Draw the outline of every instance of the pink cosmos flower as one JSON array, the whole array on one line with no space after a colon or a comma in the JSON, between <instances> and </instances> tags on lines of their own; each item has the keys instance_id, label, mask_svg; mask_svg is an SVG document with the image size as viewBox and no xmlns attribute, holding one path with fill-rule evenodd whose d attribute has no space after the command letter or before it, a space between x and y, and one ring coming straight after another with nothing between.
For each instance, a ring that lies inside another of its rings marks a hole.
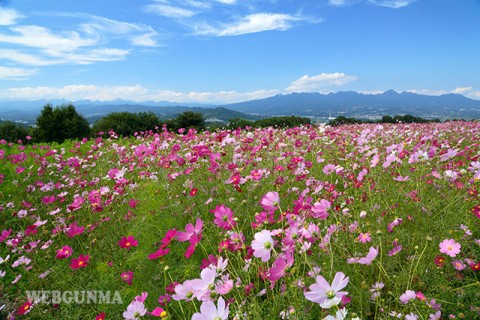
<instances>
[{"instance_id":1,"label":"pink cosmos flower","mask_svg":"<svg viewBox=\"0 0 480 320\"><path fill-rule=\"evenodd\" d=\"M311 209L312 213L312 217L317 218L321 220L325 220L329 215L330 214L326 211L331 207L331 202L323 199L319 202L314 203L314 204Z\"/></svg>"},{"instance_id":2,"label":"pink cosmos flower","mask_svg":"<svg viewBox=\"0 0 480 320\"><path fill-rule=\"evenodd\" d=\"M195 234L197 235L201 234L204 223L203 222L199 217L196 221L196 223L194 227L193 224L187 224L185 228L185 232L179 231L177 233L177 237L178 241L182 242L189 241L191 237Z\"/></svg>"},{"instance_id":3,"label":"pink cosmos flower","mask_svg":"<svg viewBox=\"0 0 480 320\"><path fill-rule=\"evenodd\" d=\"M73 249L69 246L64 246L59 250L57 251L56 258L59 259L63 259L67 258L71 256L73 252Z\"/></svg>"},{"instance_id":4,"label":"pink cosmos flower","mask_svg":"<svg viewBox=\"0 0 480 320\"><path fill-rule=\"evenodd\" d=\"M71 261L70 268L73 269L77 269L85 267L88 265L89 255L79 255L79 257L77 258L73 258Z\"/></svg>"},{"instance_id":5,"label":"pink cosmos flower","mask_svg":"<svg viewBox=\"0 0 480 320\"><path fill-rule=\"evenodd\" d=\"M123 272L121 275L122 280L126 282L130 285L132 285L132 283L134 272L132 271L126 271L128 272Z\"/></svg>"},{"instance_id":6,"label":"pink cosmos flower","mask_svg":"<svg viewBox=\"0 0 480 320\"><path fill-rule=\"evenodd\" d=\"M222 204L223 205L217 206L216 206L214 210L209 211L213 213L214 213L215 216L214 223L220 228L227 231L232 229L232 228L236 226L236 221L234 220L233 211L229 208Z\"/></svg>"},{"instance_id":7,"label":"pink cosmos flower","mask_svg":"<svg viewBox=\"0 0 480 320\"><path fill-rule=\"evenodd\" d=\"M267 274L267 278L272 282L276 281L285 275L287 269L293 266L294 260L293 253L294 252L290 251L280 255L279 256L275 261L273 264L272 268L269 269Z\"/></svg>"},{"instance_id":8,"label":"pink cosmos flower","mask_svg":"<svg viewBox=\"0 0 480 320\"><path fill-rule=\"evenodd\" d=\"M127 308L127 310L123 312L123 315L124 319L129 320L136 320L145 315L147 311L147 310L143 302L138 301L134 300Z\"/></svg>"},{"instance_id":9,"label":"pink cosmos flower","mask_svg":"<svg viewBox=\"0 0 480 320\"><path fill-rule=\"evenodd\" d=\"M129 250L132 247L138 246L138 241L132 236L130 235L126 237L122 237L122 238L118 243L121 248L124 248Z\"/></svg>"},{"instance_id":10,"label":"pink cosmos flower","mask_svg":"<svg viewBox=\"0 0 480 320\"><path fill-rule=\"evenodd\" d=\"M270 259L271 250L273 249L274 242L270 230L263 230L254 235L255 240L253 240L251 246L254 251L253 255L258 258L261 258L264 263Z\"/></svg>"},{"instance_id":11,"label":"pink cosmos flower","mask_svg":"<svg viewBox=\"0 0 480 320\"><path fill-rule=\"evenodd\" d=\"M334 172L335 172L336 166L332 164L328 164L323 168L323 172L325 175L329 175Z\"/></svg>"},{"instance_id":12,"label":"pink cosmos flower","mask_svg":"<svg viewBox=\"0 0 480 320\"><path fill-rule=\"evenodd\" d=\"M192 280L187 280L182 284L176 284L174 288L175 295L173 293L172 298L177 301L182 300L190 301L195 297L193 297L195 290L194 286L193 285Z\"/></svg>"},{"instance_id":13,"label":"pink cosmos flower","mask_svg":"<svg viewBox=\"0 0 480 320\"><path fill-rule=\"evenodd\" d=\"M68 237L72 238L84 232L85 227L77 225L77 222L74 222L68 226L64 231L64 232L67 236Z\"/></svg>"},{"instance_id":14,"label":"pink cosmos flower","mask_svg":"<svg viewBox=\"0 0 480 320\"><path fill-rule=\"evenodd\" d=\"M439 246L440 248L440 252L448 255L451 257L455 257L460 251L461 245L458 243L453 239L446 239L442 241Z\"/></svg>"},{"instance_id":15,"label":"pink cosmos flower","mask_svg":"<svg viewBox=\"0 0 480 320\"><path fill-rule=\"evenodd\" d=\"M158 307L157 307L150 313L149 314L153 316L158 317L164 318L168 316L167 312L162 308Z\"/></svg>"},{"instance_id":16,"label":"pink cosmos flower","mask_svg":"<svg viewBox=\"0 0 480 320\"><path fill-rule=\"evenodd\" d=\"M359 263L361 264L370 265L374 259L375 259L378 254L378 249L374 248L375 247L371 247L369 248L369 252L365 257L361 258L360 257Z\"/></svg>"},{"instance_id":17,"label":"pink cosmos flower","mask_svg":"<svg viewBox=\"0 0 480 320\"><path fill-rule=\"evenodd\" d=\"M407 290L404 294L401 295L399 299L403 304L407 304L410 300L412 300L416 298L416 294L415 291L411 290Z\"/></svg>"},{"instance_id":18,"label":"pink cosmos flower","mask_svg":"<svg viewBox=\"0 0 480 320\"><path fill-rule=\"evenodd\" d=\"M261 206L267 211L270 212L275 211L278 207L278 205L280 201L278 192L268 192L268 193L264 195L260 201Z\"/></svg>"},{"instance_id":19,"label":"pink cosmos flower","mask_svg":"<svg viewBox=\"0 0 480 320\"><path fill-rule=\"evenodd\" d=\"M360 233L360 234L357 239L361 242L365 244L366 243L371 241L371 238L370 233L366 232L368 233Z\"/></svg>"},{"instance_id":20,"label":"pink cosmos flower","mask_svg":"<svg viewBox=\"0 0 480 320\"><path fill-rule=\"evenodd\" d=\"M453 262L452 260L452 265L453 265L455 269L460 271L466 268L466 264L460 260L454 260Z\"/></svg>"},{"instance_id":21,"label":"pink cosmos flower","mask_svg":"<svg viewBox=\"0 0 480 320\"><path fill-rule=\"evenodd\" d=\"M224 299L221 296L218 301L218 305L216 307L213 301L204 301L200 308L201 313L196 313L192 316L192 320L227 320L229 313L229 308L226 304Z\"/></svg>"},{"instance_id":22,"label":"pink cosmos flower","mask_svg":"<svg viewBox=\"0 0 480 320\"><path fill-rule=\"evenodd\" d=\"M400 252L403 248L402 245L396 245L388 252L388 256L393 256Z\"/></svg>"},{"instance_id":23,"label":"pink cosmos flower","mask_svg":"<svg viewBox=\"0 0 480 320\"><path fill-rule=\"evenodd\" d=\"M195 279L191 280L191 285L194 291L193 296L197 298L198 300L203 301L210 300L211 294L214 287L214 283L217 276L216 270L212 268L206 268L201 271L200 279Z\"/></svg>"},{"instance_id":24,"label":"pink cosmos flower","mask_svg":"<svg viewBox=\"0 0 480 320\"><path fill-rule=\"evenodd\" d=\"M345 274L342 272L337 272L333 280L331 286L323 276L319 275L316 277L316 283L312 284L309 288L309 290L304 293L306 299L313 302L318 303L322 308L327 309L335 305L337 305L341 302L342 298L348 294L348 292L340 291L342 289L346 287L349 281L349 277L345 277Z\"/></svg>"},{"instance_id":25,"label":"pink cosmos flower","mask_svg":"<svg viewBox=\"0 0 480 320\"><path fill-rule=\"evenodd\" d=\"M161 257L164 256L170 252L170 248L159 248L156 252L149 255L148 258L149 260L153 260Z\"/></svg>"}]
</instances>

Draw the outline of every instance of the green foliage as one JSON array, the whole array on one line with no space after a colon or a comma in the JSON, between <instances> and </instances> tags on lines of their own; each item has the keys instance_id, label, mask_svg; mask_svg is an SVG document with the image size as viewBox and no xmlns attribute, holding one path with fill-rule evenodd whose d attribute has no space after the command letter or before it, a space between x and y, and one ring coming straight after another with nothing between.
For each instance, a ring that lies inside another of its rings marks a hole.
<instances>
[{"instance_id":1,"label":"green foliage","mask_svg":"<svg viewBox=\"0 0 480 320\"><path fill-rule=\"evenodd\" d=\"M335 126L343 125L348 124L356 124L363 123L363 121L359 119L346 117L344 116L339 116L333 120L329 121L328 125Z\"/></svg>"},{"instance_id":2,"label":"green foliage","mask_svg":"<svg viewBox=\"0 0 480 320\"><path fill-rule=\"evenodd\" d=\"M0 123L0 140L3 139L9 142L15 142L18 140L23 140L28 134L28 127L25 126L20 124L15 123L11 121L7 121Z\"/></svg>"},{"instance_id":3,"label":"green foliage","mask_svg":"<svg viewBox=\"0 0 480 320\"><path fill-rule=\"evenodd\" d=\"M58 106L53 108L51 104L46 104L36 120L36 128L34 131L34 140L40 142L56 142L61 143L68 139L80 139L90 135L90 128L87 120L76 111L75 107L71 104Z\"/></svg>"},{"instance_id":4,"label":"green foliage","mask_svg":"<svg viewBox=\"0 0 480 320\"><path fill-rule=\"evenodd\" d=\"M279 117L274 117L266 118L259 120L255 121L255 126L258 127L271 127L269 126L283 128L300 126L308 124L312 123L310 122L312 121L308 118L295 116L283 116Z\"/></svg>"},{"instance_id":5,"label":"green foliage","mask_svg":"<svg viewBox=\"0 0 480 320\"><path fill-rule=\"evenodd\" d=\"M284 128L300 126L304 125L311 124L311 120L310 118L294 116L282 116L280 117L273 117L265 118L260 120L252 121L240 118L235 118L230 120L227 126L228 129L244 128L248 126L257 128L272 127Z\"/></svg>"},{"instance_id":6,"label":"green foliage","mask_svg":"<svg viewBox=\"0 0 480 320\"><path fill-rule=\"evenodd\" d=\"M151 130L154 130L161 122L155 114L151 112L132 113L126 112L115 112L104 117L95 122L92 129L93 133L113 131L117 134L123 136L132 136L136 132Z\"/></svg>"},{"instance_id":7,"label":"green foliage","mask_svg":"<svg viewBox=\"0 0 480 320\"><path fill-rule=\"evenodd\" d=\"M200 113L190 111L186 111L182 113L176 118L166 121L167 126L170 130L177 131L182 128L187 129L187 130L191 128L195 129L198 131L202 131L205 127L205 120L204 116Z\"/></svg>"},{"instance_id":8,"label":"green foliage","mask_svg":"<svg viewBox=\"0 0 480 320\"><path fill-rule=\"evenodd\" d=\"M253 127L255 126L255 121L252 121L241 118L233 118L228 122L227 127L229 129L231 129L244 128L248 126Z\"/></svg>"},{"instance_id":9,"label":"green foliage","mask_svg":"<svg viewBox=\"0 0 480 320\"><path fill-rule=\"evenodd\" d=\"M336 126L348 124L376 123L429 123L433 122L437 123L441 120L437 119L430 120L408 114L406 115L399 115L393 116L387 115L383 116L380 120L376 121L366 120L350 117L340 116L328 122L327 124L332 126Z\"/></svg>"}]
</instances>

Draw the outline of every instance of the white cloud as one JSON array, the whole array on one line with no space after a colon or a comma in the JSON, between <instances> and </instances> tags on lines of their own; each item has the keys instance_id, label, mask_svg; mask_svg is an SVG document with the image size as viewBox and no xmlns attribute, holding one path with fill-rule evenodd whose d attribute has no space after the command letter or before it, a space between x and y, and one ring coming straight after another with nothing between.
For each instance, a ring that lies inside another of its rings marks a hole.
<instances>
[{"instance_id":1,"label":"white cloud","mask_svg":"<svg viewBox=\"0 0 480 320\"><path fill-rule=\"evenodd\" d=\"M77 31L71 31L59 33L54 33L44 27L32 25L26 25L28 26L9 27L10 33L0 33L0 42L44 49L50 51L61 52L77 50L79 47L96 45L99 40L98 35L92 35L89 37L82 37Z\"/></svg>"},{"instance_id":2,"label":"white cloud","mask_svg":"<svg viewBox=\"0 0 480 320\"><path fill-rule=\"evenodd\" d=\"M254 13L246 16L235 22L218 26L214 26L207 24L200 24L195 27L195 34L203 35L224 36L233 36L259 32L277 30L284 31L292 28L294 22L309 20L308 18L286 14L272 13Z\"/></svg>"},{"instance_id":3,"label":"white cloud","mask_svg":"<svg viewBox=\"0 0 480 320\"><path fill-rule=\"evenodd\" d=\"M154 47L158 45L155 38L160 34L148 25L136 23L129 23L110 19L94 15L78 14L71 14L70 16L89 19L89 21L81 24L79 28L87 34L93 36L95 35L100 36L110 36L124 38L134 45Z\"/></svg>"},{"instance_id":4,"label":"white cloud","mask_svg":"<svg viewBox=\"0 0 480 320\"><path fill-rule=\"evenodd\" d=\"M472 91L473 88L471 87L459 87L455 88L452 92L453 93L460 94L464 94L469 92Z\"/></svg>"},{"instance_id":5,"label":"white cloud","mask_svg":"<svg viewBox=\"0 0 480 320\"><path fill-rule=\"evenodd\" d=\"M88 99L92 100L109 101L117 99L124 99L138 102L147 101L159 101L164 100L182 103L190 102L213 103L230 103L263 98L272 96L281 92L277 90L260 90L248 92L227 91L209 92L181 92L169 90L149 90L140 85L124 86L107 86L85 85L69 85L61 87L50 87L46 86L38 87L26 87L10 88L0 92L0 98L5 99L26 99L30 100L45 99L65 99L74 101Z\"/></svg>"},{"instance_id":6,"label":"white cloud","mask_svg":"<svg viewBox=\"0 0 480 320\"><path fill-rule=\"evenodd\" d=\"M460 94L472 99L480 99L480 91L476 91L473 87L458 87L452 90L446 90L424 89L413 89L405 91L419 94L437 96L441 95L454 93L455 94Z\"/></svg>"},{"instance_id":7,"label":"white cloud","mask_svg":"<svg viewBox=\"0 0 480 320\"><path fill-rule=\"evenodd\" d=\"M329 3L330 5L339 7L351 5L356 3L361 0L329 0Z\"/></svg>"},{"instance_id":8,"label":"white cloud","mask_svg":"<svg viewBox=\"0 0 480 320\"><path fill-rule=\"evenodd\" d=\"M0 59L9 61L19 65L38 66L45 66L59 64L89 64L101 62L124 60L132 50L132 46L158 47L157 38L159 34L150 26L138 23L129 23L92 15L79 13L50 13L53 19L58 16L79 19L81 23L68 30L53 30L39 25L18 25L0 29ZM104 45L118 39L128 43L121 48L112 48ZM26 72L22 77L35 74L37 72ZM16 69L21 70L29 70L25 69Z\"/></svg>"},{"instance_id":9,"label":"white cloud","mask_svg":"<svg viewBox=\"0 0 480 320\"><path fill-rule=\"evenodd\" d=\"M25 17L16 11L12 9L4 8L0 6L0 25L6 26L7 25L11 25L15 24L18 19L23 18Z\"/></svg>"},{"instance_id":10,"label":"white cloud","mask_svg":"<svg viewBox=\"0 0 480 320\"><path fill-rule=\"evenodd\" d=\"M0 66L0 79L7 80L24 80L28 78L30 76L38 72L34 69L15 68Z\"/></svg>"},{"instance_id":11,"label":"white cloud","mask_svg":"<svg viewBox=\"0 0 480 320\"><path fill-rule=\"evenodd\" d=\"M365 2L367 2L371 3L375 5L391 8L396 9L408 6L409 5L418 0L365 0ZM328 3L333 6L340 7L352 5L356 4L362 1L363 0L329 0Z\"/></svg>"},{"instance_id":12,"label":"white cloud","mask_svg":"<svg viewBox=\"0 0 480 320\"><path fill-rule=\"evenodd\" d=\"M387 7L391 8L396 9L408 6L409 5L418 0L370 0L368 1L376 5Z\"/></svg>"},{"instance_id":13,"label":"white cloud","mask_svg":"<svg viewBox=\"0 0 480 320\"><path fill-rule=\"evenodd\" d=\"M171 18L185 18L190 17L196 14L194 11L174 6L163 4L150 4L152 5L147 5L146 8L147 12L153 13L159 15Z\"/></svg>"},{"instance_id":14,"label":"white cloud","mask_svg":"<svg viewBox=\"0 0 480 320\"><path fill-rule=\"evenodd\" d=\"M225 4L230 4L228 5L236 4L237 1L235 0L215 0L218 2Z\"/></svg>"},{"instance_id":15,"label":"white cloud","mask_svg":"<svg viewBox=\"0 0 480 320\"><path fill-rule=\"evenodd\" d=\"M36 66L41 66L52 65L62 63L62 61L58 60L50 59L46 59L42 57L23 52L24 51L9 49L0 49L0 59L8 60L17 63L25 65Z\"/></svg>"},{"instance_id":16,"label":"white cloud","mask_svg":"<svg viewBox=\"0 0 480 320\"><path fill-rule=\"evenodd\" d=\"M340 86L350 82L355 81L358 77L348 75L341 73L335 72L337 73L322 73L318 75L312 77L305 75L298 79L292 82L289 87L286 88L286 91L293 92L314 92L322 90L326 87L333 86Z\"/></svg>"}]
</instances>

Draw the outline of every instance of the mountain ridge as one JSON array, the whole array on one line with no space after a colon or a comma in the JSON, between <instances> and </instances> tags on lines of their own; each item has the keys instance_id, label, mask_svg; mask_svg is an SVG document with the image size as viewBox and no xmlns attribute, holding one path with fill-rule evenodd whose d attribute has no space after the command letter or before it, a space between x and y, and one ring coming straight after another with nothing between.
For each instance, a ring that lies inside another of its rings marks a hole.
<instances>
[{"instance_id":1,"label":"mountain ridge","mask_svg":"<svg viewBox=\"0 0 480 320\"><path fill-rule=\"evenodd\" d=\"M320 120L341 115L360 118L373 119L388 115L401 115L408 114L428 118L450 119L459 118L468 119L480 119L480 101L471 99L459 94L452 93L436 96L426 95L410 92L399 92L391 89L381 93L361 93L354 91L343 91L327 93L307 92L279 94L266 98L220 105L191 103L180 103L165 101L155 101L136 102L119 99L112 101L96 101L86 100L70 101L62 99L29 101L8 101L0 102L0 119L22 121L31 124L35 123L36 118L45 104L50 103L55 106L67 103L72 103L80 113L92 122L112 112L153 112L163 118L173 117L184 111L192 111L201 113L208 118L226 121L234 117L253 119L262 116L296 115L316 118Z\"/></svg>"}]
</instances>

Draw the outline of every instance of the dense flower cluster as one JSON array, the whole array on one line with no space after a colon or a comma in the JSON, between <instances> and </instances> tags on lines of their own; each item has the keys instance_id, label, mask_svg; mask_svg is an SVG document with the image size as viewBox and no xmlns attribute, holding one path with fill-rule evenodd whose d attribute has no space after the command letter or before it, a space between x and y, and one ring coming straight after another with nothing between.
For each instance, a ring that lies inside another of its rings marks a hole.
<instances>
[{"instance_id":1,"label":"dense flower cluster","mask_svg":"<svg viewBox=\"0 0 480 320\"><path fill-rule=\"evenodd\" d=\"M287 129L222 130L200 133L192 129L175 134L159 127L157 131L140 132L133 138L120 139L113 131L108 136L57 145L29 145L0 143L0 288L6 300L0 306L0 318L13 319L28 314L38 318L47 313L56 318L69 318L71 312L78 311L78 316L100 319L137 319L148 317L179 319L368 319L373 318L414 319L479 318L478 292L480 264L480 123L453 122L435 124L359 125L340 127L310 126ZM84 289L119 290L124 300L122 305L72 306L42 304L27 297L19 301L17 293L29 290L68 290L80 286Z\"/></svg>"}]
</instances>

